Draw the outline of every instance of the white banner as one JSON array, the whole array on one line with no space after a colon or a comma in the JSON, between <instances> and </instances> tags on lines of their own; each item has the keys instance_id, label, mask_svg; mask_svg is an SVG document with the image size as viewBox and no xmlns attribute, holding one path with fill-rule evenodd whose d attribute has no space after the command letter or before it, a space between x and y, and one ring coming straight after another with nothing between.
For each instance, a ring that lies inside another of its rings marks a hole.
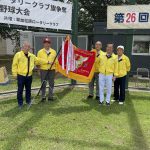
<instances>
[{"instance_id":1,"label":"white banner","mask_svg":"<svg viewBox=\"0 0 150 150\"><path fill-rule=\"evenodd\" d=\"M123 6L108 6L107 11L107 28L110 29L150 29L150 5L125 5Z\"/></svg>"},{"instance_id":2,"label":"white banner","mask_svg":"<svg viewBox=\"0 0 150 150\"><path fill-rule=\"evenodd\" d=\"M49 28L54 29L71 30L72 14L72 4L69 4L61 2L50 0L0 0L0 23L12 24L19 25L30 26L34 27Z\"/></svg>"}]
</instances>

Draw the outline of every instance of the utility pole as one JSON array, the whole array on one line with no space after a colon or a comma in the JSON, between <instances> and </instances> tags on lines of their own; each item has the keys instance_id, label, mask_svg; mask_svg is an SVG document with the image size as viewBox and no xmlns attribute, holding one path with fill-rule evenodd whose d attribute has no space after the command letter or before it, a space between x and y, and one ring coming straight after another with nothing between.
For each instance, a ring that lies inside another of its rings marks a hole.
<instances>
[{"instance_id":1,"label":"utility pole","mask_svg":"<svg viewBox=\"0 0 150 150\"><path fill-rule=\"evenodd\" d=\"M72 41L74 45L78 46L78 0L73 0L73 5L72 20ZM75 80L71 80L71 84L74 85L76 84L76 81Z\"/></svg>"}]
</instances>

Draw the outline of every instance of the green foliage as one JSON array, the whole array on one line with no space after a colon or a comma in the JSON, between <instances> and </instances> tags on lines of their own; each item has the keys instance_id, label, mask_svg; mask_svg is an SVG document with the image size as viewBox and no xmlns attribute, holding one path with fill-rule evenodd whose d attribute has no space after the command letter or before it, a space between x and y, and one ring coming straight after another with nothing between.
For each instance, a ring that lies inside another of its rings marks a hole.
<instances>
[{"instance_id":1,"label":"green foliage","mask_svg":"<svg viewBox=\"0 0 150 150\"><path fill-rule=\"evenodd\" d=\"M11 28L3 26L0 26L0 35L3 39L7 39L7 38L12 40L16 40L16 39L18 35L18 31L16 30L14 30Z\"/></svg>"},{"instance_id":2,"label":"green foliage","mask_svg":"<svg viewBox=\"0 0 150 150\"><path fill-rule=\"evenodd\" d=\"M16 52L20 49L19 45L20 47L20 36L19 31L18 31L15 29L7 27L3 25L0 25L0 37L2 37L4 39L10 39L15 42L15 45L14 52Z\"/></svg>"}]
</instances>

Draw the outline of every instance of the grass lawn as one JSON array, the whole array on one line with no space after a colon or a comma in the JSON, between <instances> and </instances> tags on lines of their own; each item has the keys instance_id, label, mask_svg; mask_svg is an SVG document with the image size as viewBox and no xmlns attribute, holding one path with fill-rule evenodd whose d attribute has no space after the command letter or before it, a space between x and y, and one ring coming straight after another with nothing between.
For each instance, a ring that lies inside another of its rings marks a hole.
<instances>
[{"instance_id":1,"label":"grass lawn","mask_svg":"<svg viewBox=\"0 0 150 150\"><path fill-rule=\"evenodd\" d=\"M124 106L120 106L116 103L114 103L109 107L103 106L99 106L97 101L95 99L91 100L85 100L88 93L86 89L81 88L77 88L73 89L66 88L64 89L58 90L57 95L59 99L55 100L54 102L41 104L40 102L38 105L38 98L36 102L29 111L26 111L26 106L20 111L18 110L15 98L11 98L9 101L5 100L0 100L0 149L3 150L149 150L150 148L150 93L135 93L133 92L128 94L126 103Z\"/></svg>"}]
</instances>

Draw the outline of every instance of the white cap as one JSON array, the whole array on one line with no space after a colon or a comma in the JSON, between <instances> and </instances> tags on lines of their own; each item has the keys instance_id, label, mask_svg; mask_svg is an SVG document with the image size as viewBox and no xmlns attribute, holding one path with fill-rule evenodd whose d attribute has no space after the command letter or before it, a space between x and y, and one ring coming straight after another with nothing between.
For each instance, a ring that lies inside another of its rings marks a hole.
<instances>
[{"instance_id":1,"label":"white cap","mask_svg":"<svg viewBox=\"0 0 150 150\"><path fill-rule=\"evenodd\" d=\"M119 48L123 50L124 50L124 46L121 45L116 48L119 49Z\"/></svg>"}]
</instances>

